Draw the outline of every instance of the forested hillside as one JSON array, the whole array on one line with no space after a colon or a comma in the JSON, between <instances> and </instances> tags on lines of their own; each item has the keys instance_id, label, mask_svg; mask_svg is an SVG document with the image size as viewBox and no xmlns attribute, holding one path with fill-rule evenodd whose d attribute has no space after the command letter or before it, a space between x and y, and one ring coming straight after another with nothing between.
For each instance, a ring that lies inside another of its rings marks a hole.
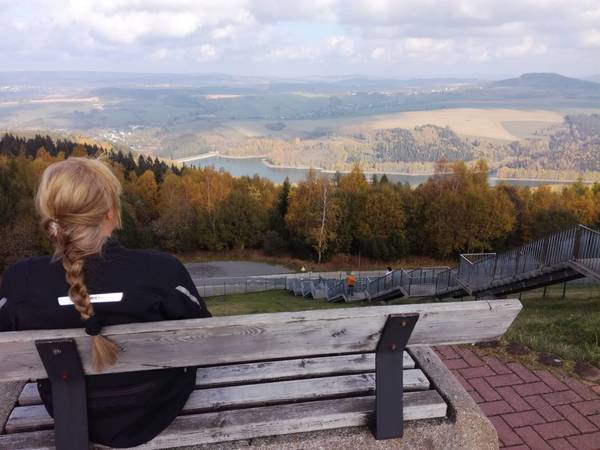
<instances>
[{"instance_id":1,"label":"forested hillside","mask_svg":"<svg viewBox=\"0 0 600 450\"><path fill-rule=\"evenodd\" d=\"M471 146L457 136L450 128L430 125L416 127L413 131L400 128L377 130L371 134L372 145L376 158L383 162L435 162L442 159L453 160L473 160L473 152Z\"/></svg>"},{"instance_id":2,"label":"forested hillside","mask_svg":"<svg viewBox=\"0 0 600 450\"><path fill-rule=\"evenodd\" d=\"M561 130L551 136L549 144L550 154L556 156L552 158L548 158L549 168L574 168L578 170L587 170L600 171L600 114L592 114L590 115L576 115L566 116L564 126Z\"/></svg>"},{"instance_id":3,"label":"forested hillside","mask_svg":"<svg viewBox=\"0 0 600 450\"><path fill-rule=\"evenodd\" d=\"M123 185L123 230L119 231L119 238L130 247L153 247L172 252L199 250L226 250L234 248L259 248L270 254L292 254L299 257L324 260L338 253L360 254L378 259L393 260L410 254L449 258L460 252L496 250L520 244L550 232L579 223L598 227L600 215L600 185L589 187L578 183L556 192L546 187L535 189L488 185L488 165L481 161L469 169L462 161L438 164L438 173L416 189L388 182L386 177L367 180L358 165L348 175L320 178L311 172L306 180L292 187L288 182L279 186L259 177L235 178L226 173L209 169L176 168L158 160L105 150L95 146L37 136L29 140L6 135L0 142L0 267L24 257L49 251L49 246L38 226L33 204L33 198L40 175L49 164L71 156L98 156L103 154Z\"/></svg>"}]
</instances>

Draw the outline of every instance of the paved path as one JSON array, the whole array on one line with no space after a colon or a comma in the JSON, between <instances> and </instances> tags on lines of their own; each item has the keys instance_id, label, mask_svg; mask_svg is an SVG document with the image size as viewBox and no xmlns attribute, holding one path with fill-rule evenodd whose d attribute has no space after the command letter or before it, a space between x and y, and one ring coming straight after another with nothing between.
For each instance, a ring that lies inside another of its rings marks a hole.
<instances>
[{"instance_id":1,"label":"paved path","mask_svg":"<svg viewBox=\"0 0 600 450\"><path fill-rule=\"evenodd\" d=\"M439 355L448 367L471 395L496 428L500 441L500 448L514 450L538 449L551 450L600 450L600 385L589 386L573 378L565 377L558 378L546 370L532 370L517 362L502 361L494 357L486 356L475 347L444 346L435 348Z\"/></svg>"},{"instance_id":2,"label":"paved path","mask_svg":"<svg viewBox=\"0 0 600 450\"><path fill-rule=\"evenodd\" d=\"M292 271L284 266L257 262L249 261L212 261L201 263L189 263L185 265L193 279L201 280L206 278L229 277L241 277L262 275L283 274L291 273Z\"/></svg>"}]
</instances>

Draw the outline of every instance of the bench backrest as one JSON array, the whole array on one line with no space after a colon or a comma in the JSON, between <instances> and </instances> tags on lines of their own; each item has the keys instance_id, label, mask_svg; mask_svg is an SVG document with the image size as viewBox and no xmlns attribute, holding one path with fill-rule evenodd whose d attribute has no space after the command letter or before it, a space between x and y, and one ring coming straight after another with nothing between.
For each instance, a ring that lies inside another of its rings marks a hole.
<instances>
[{"instance_id":1,"label":"bench backrest","mask_svg":"<svg viewBox=\"0 0 600 450\"><path fill-rule=\"evenodd\" d=\"M383 327L389 315L419 313L419 318L408 345L430 345L468 343L492 340L502 336L523 306L517 299L498 300L383 306L234 316L189 320L131 324L106 327L102 331L122 348L117 364L106 369L103 373L126 372L173 367L203 366L275 359L375 351ZM95 374L91 362L90 339L82 329L43 330L0 333L0 381L23 380L48 377L35 345L36 341L71 338L76 341L86 374Z\"/></svg>"}]
</instances>

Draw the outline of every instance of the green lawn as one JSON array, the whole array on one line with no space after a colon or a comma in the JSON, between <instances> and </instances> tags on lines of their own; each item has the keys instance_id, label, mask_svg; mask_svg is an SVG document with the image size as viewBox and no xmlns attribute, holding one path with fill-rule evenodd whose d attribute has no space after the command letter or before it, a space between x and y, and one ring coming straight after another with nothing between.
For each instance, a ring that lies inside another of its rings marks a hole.
<instances>
[{"instance_id":1,"label":"green lawn","mask_svg":"<svg viewBox=\"0 0 600 450\"><path fill-rule=\"evenodd\" d=\"M580 287L568 286L566 298L562 299L562 288L548 288L547 297L543 299L541 290L528 293L522 296L523 309L503 339L508 342L518 342L537 352L547 352L569 361L584 361L600 367L600 287Z\"/></svg>"},{"instance_id":2,"label":"green lawn","mask_svg":"<svg viewBox=\"0 0 600 450\"><path fill-rule=\"evenodd\" d=\"M562 298L562 285L548 287L545 299L542 289L527 292L522 294L523 309L504 337L503 341L521 343L535 352L546 352L551 353L567 361L584 361L600 367L600 286L570 284L567 288L566 297ZM208 309L216 316L336 308L369 306L369 302L361 302L350 304L332 304L322 300L306 299L294 296L283 290L207 298ZM390 303L414 303L415 299L399 300Z\"/></svg>"},{"instance_id":3,"label":"green lawn","mask_svg":"<svg viewBox=\"0 0 600 450\"><path fill-rule=\"evenodd\" d=\"M316 300L297 297L284 290L269 291L245 294L230 295L223 297L210 297L206 301L209 310L214 316L237 315L276 312L339 308L369 305L365 302L351 304L339 303L338 304L328 303L324 300Z\"/></svg>"}]
</instances>

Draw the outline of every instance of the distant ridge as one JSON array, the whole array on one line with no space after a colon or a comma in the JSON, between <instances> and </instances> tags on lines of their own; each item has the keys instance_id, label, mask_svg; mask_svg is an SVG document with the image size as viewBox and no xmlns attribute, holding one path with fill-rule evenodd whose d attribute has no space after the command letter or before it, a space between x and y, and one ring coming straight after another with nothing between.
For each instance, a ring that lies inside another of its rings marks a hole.
<instances>
[{"instance_id":1,"label":"distant ridge","mask_svg":"<svg viewBox=\"0 0 600 450\"><path fill-rule=\"evenodd\" d=\"M554 73L526 73L517 78L508 79L495 82L494 85L500 87L517 87L545 89L565 89L588 90L600 91L600 83L573 78Z\"/></svg>"}]
</instances>

